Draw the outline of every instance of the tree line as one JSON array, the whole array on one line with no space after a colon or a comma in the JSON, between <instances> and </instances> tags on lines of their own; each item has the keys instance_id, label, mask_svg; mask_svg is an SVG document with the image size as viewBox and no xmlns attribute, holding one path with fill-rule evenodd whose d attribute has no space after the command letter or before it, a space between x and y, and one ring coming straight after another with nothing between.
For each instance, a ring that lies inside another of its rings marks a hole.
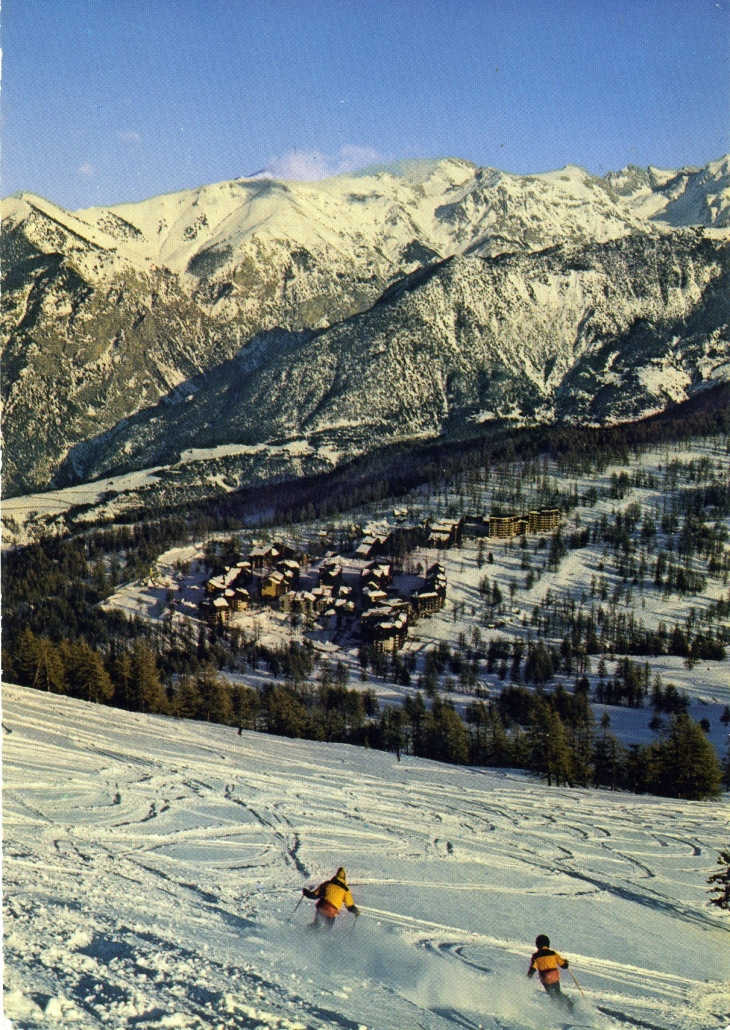
<instances>
[{"instance_id":1,"label":"tree line","mask_svg":"<svg viewBox=\"0 0 730 1030\"><path fill-rule=\"evenodd\" d=\"M548 785L599 786L698 800L718 796L723 783L730 788L730 762L723 770L700 725L693 721L671 692L655 683L653 701L656 711L671 712L671 720L652 744L624 747L609 730L610 718L604 713L599 733L595 731L587 678L578 681L572 693L559 684L552 692L512 684L504 688L497 699L470 702L462 719L452 702L429 682L427 696L419 689L400 705L381 706L374 691L348 688L349 671L343 663L317 663L312 648L294 641L275 649L260 648L251 658L268 668L271 678L258 687L226 680L213 665L202 665L194 675L186 673L163 685L154 651L144 640L113 645L104 657L82 639L56 644L25 629L12 656L12 673L19 682L38 689L126 709L220 723L295 738L355 744L457 764L522 768L544 777ZM433 674L449 660L435 651Z\"/></svg>"}]
</instances>

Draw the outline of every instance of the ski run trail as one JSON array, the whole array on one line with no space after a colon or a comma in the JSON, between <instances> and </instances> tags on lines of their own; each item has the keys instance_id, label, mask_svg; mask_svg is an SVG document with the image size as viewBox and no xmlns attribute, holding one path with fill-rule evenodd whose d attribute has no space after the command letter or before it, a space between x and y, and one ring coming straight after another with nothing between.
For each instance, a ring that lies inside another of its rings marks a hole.
<instances>
[{"instance_id":1,"label":"ski run trail","mask_svg":"<svg viewBox=\"0 0 730 1030\"><path fill-rule=\"evenodd\" d=\"M553 788L520 773L446 766L408 756L245 733L227 727L124 712L14 686L3 687L3 790L4 1016L6 1027L281 1030L511 1030L582 1027L702 1030L730 1025L730 918L709 904L705 881L728 838L728 801L696 803L591 790ZM333 933L310 931L311 901L294 910L302 888L329 878L342 863L363 916L356 921L343 910ZM525 976L536 933L545 933L569 962L585 996L564 970L563 991L576 1002L572 1014L554 1008L536 980Z\"/></svg>"}]
</instances>

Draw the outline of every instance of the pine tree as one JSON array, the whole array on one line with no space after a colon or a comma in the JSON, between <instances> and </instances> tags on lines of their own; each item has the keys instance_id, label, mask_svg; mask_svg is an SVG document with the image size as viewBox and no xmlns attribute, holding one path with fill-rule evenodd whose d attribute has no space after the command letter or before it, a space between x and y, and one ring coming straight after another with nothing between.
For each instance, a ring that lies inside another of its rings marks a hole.
<instances>
[{"instance_id":1,"label":"pine tree","mask_svg":"<svg viewBox=\"0 0 730 1030\"><path fill-rule=\"evenodd\" d=\"M168 707L166 695L159 678L155 656L147 644L141 641L137 641L134 646L131 658L131 670L132 674L129 690L129 710L154 713L161 713L166 711Z\"/></svg>"},{"instance_id":2,"label":"pine tree","mask_svg":"<svg viewBox=\"0 0 730 1030\"><path fill-rule=\"evenodd\" d=\"M595 786L608 786L613 791L620 782L623 760L622 748L614 734L607 732L611 721L608 713L604 711L601 721L602 734L596 738L593 756L594 767L593 780Z\"/></svg>"},{"instance_id":3,"label":"pine tree","mask_svg":"<svg viewBox=\"0 0 730 1030\"><path fill-rule=\"evenodd\" d=\"M70 694L75 697L95 703L104 703L111 700L114 690L113 684L98 652L91 649L84 639L80 639L73 642L63 641L60 650Z\"/></svg>"},{"instance_id":4,"label":"pine tree","mask_svg":"<svg viewBox=\"0 0 730 1030\"><path fill-rule=\"evenodd\" d=\"M231 718L231 706L230 691L228 685L216 672L212 666L207 666L197 678L196 685L200 701L197 714L197 718L210 722L227 723Z\"/></svg>"},{"instance_id":5,"label":"pine tree","mask_svg":"<svg viewBox=\"0 0 730 1030\"><path fill-rule=\"evenodd\" d=\"M402 707L389 705L383 710L380 721L380 729L383 748L389 751L395 751L400 759L400 752L403 745L403 727L404 719Z\"/></svg>"},{"instance_id":6,"label":"pine tree","mask_svg":"<svg viewBox=\"0 0 730 1030\"><path fill-rule=\"evenodd\" d=\"M243 728L256 730L256 719L259 709L259 694L256 689L235 683L231 689L232 720L241 732Z\"/></svg>"},{"instance_id":7,"label":"pine tree","mask_svg":"<svg viewBox=\"0 0 730 1030\"><path fill-rule=\"evenodd\" d=\"M126 650L114 654L110 662L109 670L114 688L113 704L117 707L129 710L131 706L131 688L133 671L131 656Z\"/></svg>"},{"instance_id":8,"label":"pine tree","mask_svg":"<svg viewBox=\"0 0 730 1030\"><path fill-rule=\"evenodd\" d=\"M171 701L171 714L178 718L195 719L201 707L201 700L196 681L186 674L178 679Z\"/></svg>"},{"instance_id":9,"label":"pine tree","mask_svg":"<svg viewBox=\"0 0 730 1030\"><path fill-rule=\"evenodd\" d=\"M650 788L662 795L695 800L703 800L719 796L721 785L721 768L714 748L707 739L700 726L685 713L674 715L667 737L650 746Z\"/></svg>"},{"instance_id":10,"label":"pine tree","mask_svg":"<svg viewBox=\"0 0 730 1030\"><path fill-rule=\"evenodd\" d=\"M466 765L469 759L469 738L464 724L451 705L436 698L426 718L425 735L425 754L432 759Z\"/></svg>"},{"instance_id":11,"label":"pine tree","mask_svg":"<svg viewBox=\"0 0 730 1030\"><path fill-rule=\"evenodd\" d=\"M707 883L718 885L712 887L708 893L718 895L711 899L711 904L730 912L730 848L719 851L717 862L721 869L708 877Z\"/></svg>"},{"instance_id":12,"label":"pine tree","mask_svg":"<svg viewBox=\"0 0 730 1030\"><path fill-rule=\"evenodd\" d=\"M294 738L299 738L303 736L307 725L307 715L306 710L297 697L293 690L285 686L276 686L270 693L268 697L268 732Z\"/></svg>"},{"instance_id":13,"label":"pine tree","mask_svg":"<svg viewBox=\"0 0 730 1030\"><path fill-rule=\"evenodd\" d=\"M572 786L573 774L571 755L564 726L557 712L541 697L537 697L533 709L533 713L528 730L529 752L529 768L545 776L550 787L554 778L557 786L562 782Z\"/></svg>"},{"instance_id":14,"label":"pine tree","mask_svg":"<svg viewBox=\"0 0 730 1030\"><path fill-rule=\"evenodd\" d=\"M67 685L63 664L58 650L48 638L36 636L27 626L19 637L14 649L13 660L14 669L20 682L25 685L50 692L67 693Z\"/></svg>"}]
</instances>

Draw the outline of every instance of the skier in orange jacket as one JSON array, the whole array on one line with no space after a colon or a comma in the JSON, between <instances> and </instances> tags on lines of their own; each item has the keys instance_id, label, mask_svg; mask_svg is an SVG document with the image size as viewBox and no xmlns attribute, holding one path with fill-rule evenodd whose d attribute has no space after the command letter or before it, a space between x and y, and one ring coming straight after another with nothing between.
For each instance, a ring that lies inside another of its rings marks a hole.
<instances>
[{"instance_id":1,"label":"skier in orange jacket","mask_svg":"<svg viewBox=\"0 0 730 1030\"><path fill-rule=\"evenodd\" d=\"M567 959L563 958L560 954L550 949L550 939L542 933L536 939L535 943L538 950L532 955L527 976L532 977L536 971L545 990L552 999L567 1008L573 1009L573 1001L561 993L559 967L567 968L569 964Z\"/></svg>"},{"instance_id":2,"label":"skier in orange jacket","mask_svg":"<svg viewBox=\"0 0 730 1030\"><path fill-rule=\"evenodd\" d=\"M334 928L335 920L343 904L357 918L359 912L347 883L345 868L339 867L334 877L322 883L315 889L304 888L302 893L306 897L317 901L315 919L311 926Z\"/></svg>"}]
</instances>

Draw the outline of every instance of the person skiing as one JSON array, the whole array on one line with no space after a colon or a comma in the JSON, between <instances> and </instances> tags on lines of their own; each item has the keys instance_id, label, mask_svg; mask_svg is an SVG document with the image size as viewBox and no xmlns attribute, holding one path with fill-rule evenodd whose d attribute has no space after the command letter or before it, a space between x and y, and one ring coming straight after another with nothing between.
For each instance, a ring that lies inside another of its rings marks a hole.
<instances>
[{"instance_id":1,"label":"person skiing","mask_svg":"<svg viewBox=\"0 0 730 1030\"><path fill-rule=\"evenodd\" d=\"M532 955L527 975L530 979L537 972L544 989L553 1000L569 1009L573 1009L573 1001L561 993L559 967L565 968L569 967L569 962L558 953L550 948L550 940L547 935L541 934L534 940L538 950Z\"/></svg>"},{"instance_id":2,"label":"person skiing","mask_svg":"<svg viewBox=\"0 0 730 1030\"><path fill-rule=\"evenodd\" d=\"M360 914L348 885L345 868L339 867L334 877L322 883L314 889L304 888L302 892L305 897L317 901L315 919L311 925L320 928L324 927L328 929L334 928L336 918L343 904L357 918Z\"/></svg>"}]
</instances>

